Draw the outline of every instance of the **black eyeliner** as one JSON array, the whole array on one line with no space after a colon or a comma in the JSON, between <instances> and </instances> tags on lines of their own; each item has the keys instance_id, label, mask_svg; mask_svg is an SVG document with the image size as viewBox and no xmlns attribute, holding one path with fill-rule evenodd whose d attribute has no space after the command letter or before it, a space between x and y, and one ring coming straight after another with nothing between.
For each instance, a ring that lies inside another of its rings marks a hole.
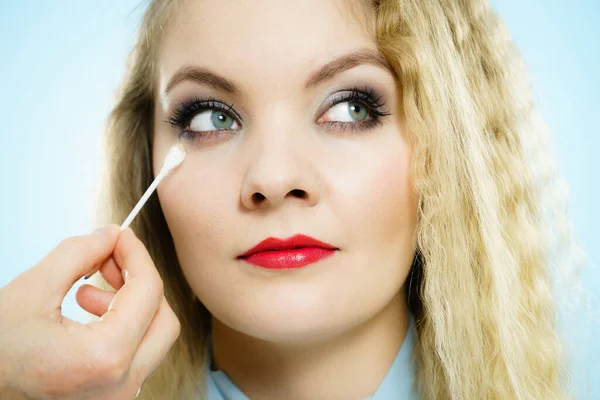
<instances>
[{"instance_id":1,"label":"black eyeliner","mask_svg":"<svg viewBox=\"0 0 600 400\"><path fill-rule=\"evenodd\" d=\"M203 99L196 96L191 99L183 102L182 102L179 107L174 110L171 115L166 121L174 127L178 127L184 129L193 117L200 112L208 110L218 110L227 113L233 113L236 120L242 121L242 119L233 109L233 104L229 105L226 104L213 97Z\"/></svg>"},{"instance_id":2,"label":"black eyeliner","mask_svg":"<svg viewBox=\"0 0 600 400\"><path fill-rule=\"evenodd\" d=\"M381 101L384 95L381 95L374 89L368 86L362 86L360 87L354 87L342 90L336 93L345 93L347 94L342 94L328 102L326 109L328 109L340 103L351 101L361 102L367 105L370 111L380 117L392 115L391 114L382 110L386 104Z\"/></svg>"}]
</instances>

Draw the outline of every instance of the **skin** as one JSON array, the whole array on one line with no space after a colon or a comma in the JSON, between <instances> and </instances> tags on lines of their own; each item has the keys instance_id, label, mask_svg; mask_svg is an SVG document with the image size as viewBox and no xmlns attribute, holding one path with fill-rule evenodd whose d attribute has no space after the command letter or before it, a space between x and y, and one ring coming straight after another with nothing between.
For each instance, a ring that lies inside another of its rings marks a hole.
<instances>
[{"instance_id":1,"label":"skin","mask_svg":"<svg viewBox=\"0 0 600 400\"><path fill-rule=\"evenodd\" d=\"M110 225L94 234L68 238L64 240L36 265L21 274L0 290L0 398L16 400L27 399L93 399L114 400L134 397L142 384L160 364L179 335L181 325L163 295L163 283L146 248L129 227L121 233L118 225ZM62 316L61 306L67 293L75 282L92 270L100 265L100 273L116 291L107 291L88 284L80 286L76 296L78 303L87 311L99 317L99 320L83 324Z\"/></svg>"},{"instance_id":2,"label":"skin","mask_svg":"<svg viewBox=\"0 0 600 400\"><path fill-rule=\"evenodd\" d=\"M401 119L399 91L395 76L389 69L369 64L357 65L307 90L304 85L309 75L330 61L352 51L377 48L371 32L350 20L349 14L335 1L311 0L277 2L263 0L235 1L206 0L199 2L186 2L164 37L157 62L158 67L153 154L154 173L158 173L168 149L180 140L188 150L186 160L156 189L186 278L194 292L213 315L214 368L224 370L236 385L251 398L363 398L376 392L404 340L409 316L403 288L414 254L418 202L409 177L411 142ZM236 258L267 237L287 238L300 232L339 248L334 255L298 270L273 271L257 267ZM232 107L242 119L234 130L215 134L216 126L202 124L198 113L194 124L197 129L214 131L203 139L179 138L180 129L166 122L176 107L193 97L212 97ZM357 85L374 87L382 96L383 110L392 114L381 119L382 124L366 131L355 131L325 124L352 116L339 107L326 109L329 100ZM169 81L183 65L202 66L237 84L241 93L233 94L190 80L181 81L165 93Z\"/></svg>"}]
</instances>

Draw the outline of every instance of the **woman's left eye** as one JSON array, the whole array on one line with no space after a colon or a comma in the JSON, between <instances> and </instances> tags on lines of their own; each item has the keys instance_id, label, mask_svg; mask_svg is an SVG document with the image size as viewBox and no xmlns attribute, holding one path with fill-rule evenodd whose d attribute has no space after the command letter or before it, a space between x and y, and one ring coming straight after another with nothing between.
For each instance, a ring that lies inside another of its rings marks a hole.
<instances>
[{"instance_id":1,"label":"woman's left eye","mask_svg":"<svg viewBox=\"0 0 600 400\"><path fill-rule=\"evenodd\" d=\"M319 122L360 122L368 118L370 115L369 111L366 105L356 101L345 101L337 104L332 107L322 116L326 118L326 121L322 121L319 118Z\"/></svg>"},{"instance_id":2,"label":"woman's left eye","mask_svg":"<svg viewBox=\"0 0 600 400\"><path fill-rule=\"evenodd\" d=\"M382 125L382 118L392 114L384 111L385 103L381 101L383 96L378 94L373 88L357 88L341 92L329 102L329 108L316 122L328 128L333 128L340 131L367 131L378 126Z\"/></svg>"}]
</instances>

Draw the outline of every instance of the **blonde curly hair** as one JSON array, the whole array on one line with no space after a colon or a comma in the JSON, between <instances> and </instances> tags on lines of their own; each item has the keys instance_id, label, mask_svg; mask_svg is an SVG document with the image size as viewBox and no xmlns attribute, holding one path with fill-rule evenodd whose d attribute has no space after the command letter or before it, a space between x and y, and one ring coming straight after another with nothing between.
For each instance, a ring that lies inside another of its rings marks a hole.
<instances>
[{"instance_id":1,"label":"blonde curly hair","mask_svg":"<svg viewBox=\"0 0 600 400\"><path fill-rule=\"evenodd\" d=\"M547 130L535 112L524 65L503 24L484 0L382 0L354 3L359 7L349 7L350 15L367 22L376 43L396 73L401 86L402 110L408 130L416 138L411 175L420 199L417 232L417 251L407 285L409 307L416 320L417 340L414 354L418 391L422 399L566 399L563 353L556 327L556 305L551 271L567 271L576 264L570 255L574 248L566 213L566 201L561 179L550 155ZM156 56L164 33L177 12L178 0L152 0L146 9L137 40L128 60L127 74L107 124L109 170L103 200L106 207L102 222L123 221L153 179L151 160L154 102L156 87ZM204 390L203 345L210 329L210 314L193 294L181 271L173 243L157 197L153 195L132 226L149 251L165 283L165 295L182 323L182 333L162 364L145 384L139 399L194 399ZM365 18L365 4L374 11L372 19Z\"/></svg>"}]
</instances>

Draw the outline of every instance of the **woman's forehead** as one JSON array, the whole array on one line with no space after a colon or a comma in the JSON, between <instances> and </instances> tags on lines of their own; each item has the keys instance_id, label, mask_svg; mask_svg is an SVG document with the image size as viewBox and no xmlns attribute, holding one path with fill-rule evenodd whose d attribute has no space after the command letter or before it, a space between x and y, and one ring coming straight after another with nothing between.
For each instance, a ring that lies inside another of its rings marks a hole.
<instances>
[{"instance_id":1,"label":"woman's forehead","mask_svg":"<svg viewBox=\"0 0 600 400\"><path fill-rule=\"evenodd\" d=\"M292 59L297 55L307 56L350 46L354 43L363 48L366 42L375 42L364 28L364 24L351 11L350 3L337 0L247 0L204 0L183 2L165 33L162 55L172 57L177 54L206 58L226 56L233 62L241 53L245 59L249 55L259 58L272 53Z\"/></svg>"}]
</instances>

